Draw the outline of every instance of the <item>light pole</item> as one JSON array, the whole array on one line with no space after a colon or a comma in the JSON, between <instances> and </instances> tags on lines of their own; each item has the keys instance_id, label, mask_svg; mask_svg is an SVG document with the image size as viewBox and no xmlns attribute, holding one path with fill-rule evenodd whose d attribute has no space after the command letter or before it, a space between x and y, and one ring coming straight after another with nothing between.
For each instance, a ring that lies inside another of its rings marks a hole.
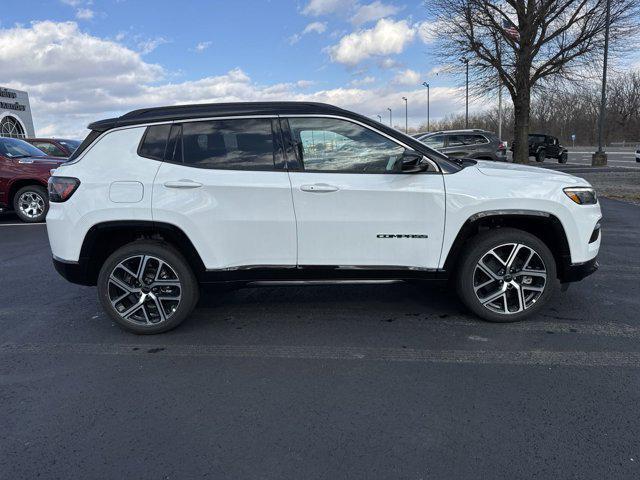
<instances>
[{"instance_id":1,"label":"light pole","mask_svg":"<svg viewBox=\"0 0 640 480\"><path fill-rule=\"evenodd\" d=\"M408 98L403 96L402 99L404 100L405 104L405 133L409 134L408 133Z\"/></svg>"},{"instance_id":2,"label":"light pole","mask_svg":"<svg viewBox=\"0 0 640 480\"><path fill-rule=\"evenodd\" d=\"M461 62L465 63L466 71L466 99L465 122L465 128L469 128L468 116L469 102L469 61L467 58L463 58Z\"/></svg>"},{"instance_id":3,"label":"light pole","mask_svg":"<svg viewBox=\"0 0 640 480\"><path fill-rule=\"evenodd\" d=\"M377 114L379 115L375 115L378 117L378 120L381 124L382 120L382 119L381 115Z\"/></svg>"},{"instance_id":4,"label":"light pole","mask_svg":"<svg viewBox=\"0 0 640 480\"><path fill-rule=\"evenodd\" d=\"M610 6L611 0L607 0L606 4L605 29L605 37L604 52L602 85L601 100L598 127L598 150L592 157L592 166L599 166L607 164L607 155L603 149L603 137L606 109L606 86L607 74L608 52L609 39L610 21Z\"/></svg>"},{"instance_id":5,"label":"light pole","mask_svg":"<svg viewBox=\"0 0 640 480\"><path fill-rule=\"evenodd\" d=\"M426 87L427 91L427 132L431 131L430 130L430 84L424 81L422 85Z\"/></svg>"},{"instance_id":6,"label":"light pole","mask_svg":"<svg viewBox=\"0 0 640 480\"><path fill-rule=\"evenodd\" d=\"M392 118L392 110L391 108L387 108L387 109L389 112L390 125L393 129Z\"/></svg>"}]
</instances>

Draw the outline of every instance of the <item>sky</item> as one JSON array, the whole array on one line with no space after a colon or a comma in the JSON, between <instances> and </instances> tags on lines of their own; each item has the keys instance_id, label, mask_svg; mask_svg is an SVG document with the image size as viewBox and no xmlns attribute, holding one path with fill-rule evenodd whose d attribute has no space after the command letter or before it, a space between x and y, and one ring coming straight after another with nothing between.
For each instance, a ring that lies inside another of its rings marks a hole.
<instances>
[{"instance_id":1,"label":"sky","mask_svg":"<svg viewBox=\"0 0 640 480\"><path fill-rule=\"evenodd\" d=\"M319 101L334 104L388 122L391 107L395 125L404 126L405 104L402 97L408 97L408 124L415 127L426 122L427 98L422 82L429 82L431 119L464 112L464 94L457 80L442 72L433 54L433 23L429 20L423 0L186 0L180 2L160 0L3 0L0 12L0 86L29 91L37 136L83 138L88 122L119 115L136 108L191 103L270 100Z\"/></svg>"}]
</instances>

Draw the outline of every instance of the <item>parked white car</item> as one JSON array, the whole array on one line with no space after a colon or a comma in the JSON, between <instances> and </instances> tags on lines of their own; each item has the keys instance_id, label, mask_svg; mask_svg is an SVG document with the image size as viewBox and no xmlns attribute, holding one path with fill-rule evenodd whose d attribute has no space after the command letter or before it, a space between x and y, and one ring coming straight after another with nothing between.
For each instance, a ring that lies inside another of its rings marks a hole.
<instances>
[{"instance_id":1,"label":"parked white car","mask_svg":"<svg viewBox=\"0 0 640 480\"><path fill-rule=\"evenodd\" d=\"M597 269L601 213L594 189L583 179L541 168L481 161L451 160L412 138L361 115L323 104L285 102L196 105L140 110L89 125L92 131L68 162L56 169L49 183L50 203L47 226L55 267L67 280L84 285L97 285L99 298L106 312L125 329L137 333L158 333L175 327L191 314L199 295L199 283L332 279L452 279L462 302L480 318L498 322L516 321L538 312L562 284L582 279Z\"/></svg>"}]
</instances>

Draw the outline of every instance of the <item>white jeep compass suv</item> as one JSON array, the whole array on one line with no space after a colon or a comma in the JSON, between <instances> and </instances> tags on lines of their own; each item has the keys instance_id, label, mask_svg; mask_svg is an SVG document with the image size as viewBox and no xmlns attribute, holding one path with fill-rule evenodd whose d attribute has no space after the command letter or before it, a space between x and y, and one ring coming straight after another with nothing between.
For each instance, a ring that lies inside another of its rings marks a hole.
<instances>
[{"instance_id":1,"label":"white jeep compass suv","mask_svg":"<svg viewBox=\"0 0 640 480\"><path fill-rule=\"evenodd\" d=\"M316 279L452 279L462 302L478 316L488 321L504 322L520 320L539 311L561 284L582 279L597 269L601 212L593 188L583 179L539 168L479 161L450 159L409 136L358 114L325 104L283 102L194 105L145 109L90 124L91 133L67 163L57 168L49 182L50 207L46 224L56 269L69 280L84 285L97 285L99 299L107 313L124 328L135 333L159 333L175 327L189 316L199 297L199 284L216 282L293 281Z\"/></svg>"}]
</instances>

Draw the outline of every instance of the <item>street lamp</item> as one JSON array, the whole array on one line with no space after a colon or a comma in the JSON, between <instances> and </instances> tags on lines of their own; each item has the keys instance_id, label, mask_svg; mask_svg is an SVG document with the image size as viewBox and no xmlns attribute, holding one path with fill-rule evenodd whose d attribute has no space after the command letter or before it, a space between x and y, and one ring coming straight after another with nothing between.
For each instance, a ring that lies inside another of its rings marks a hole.
<instances>
[{"instance_id":1,"label":"street lamp","mask_svg":"<svg viewBox=\"0 0 640 480\"><path fill-rule=\"evenodd\" d=\"M466 71L466 101L465 122L465 128L469 128L468 116L469 100L469 61L467 58L463 58L461 62L465 63Z\"/></svg>"},{"instance_id":2,"label":"street lamp","mask_svg":"<svg viewBox=\"0 0 640 480\"><path fill-rule=\"evenodd\" d=\"M381 115L377 114L376 116L378 117L378 121L381 123L382 122L382 118Z\"/></svg>"},{"instance_id":3,"label":"street lamp","mask_svg":"<svg viewBox=\"0 0 640 480\"><path fill-rule=\"evenodd\" d=\"M408 98L403 96L402 99L404 100L405 104L405 133L409 134L408 133Z\"/></svg>"},{"instance_id":4,"label":"street lamp","mask_svg":"<svg viewBox=\"0 0 640 480\"><path fill-rule=\"evenodd\" d=\"M430 131L430 103L430 87L429 83L423 81L422 85L427 88L427 132Z\"/></svg>"},{"instance_id":5,"label":"street lamp","mask_svg":"<svg viewBox=\"0 0 640 480\"><path fill-rule=\"evenodd\" d=\"M604 59L603 62L603 73L601 99L598 128L598 150L592 157L592 166L607 165L607 155L603 149L603 135L606 110L606 88L607 74L608 52L609 39L610 21L610 6L611 0L607 0L606 4L605 29Z\"/></svg>"},{"instance_id":6,"label":"street lamp","mask_svg":"<svg viewBox=\"0 0 640 480\"><path fill-rule=\"evenodd\" d=\"M389 110L390 126L393 127L392 120L392 110L391 108L387 108L388 112Z\"/></svg>"}]
</instances>

